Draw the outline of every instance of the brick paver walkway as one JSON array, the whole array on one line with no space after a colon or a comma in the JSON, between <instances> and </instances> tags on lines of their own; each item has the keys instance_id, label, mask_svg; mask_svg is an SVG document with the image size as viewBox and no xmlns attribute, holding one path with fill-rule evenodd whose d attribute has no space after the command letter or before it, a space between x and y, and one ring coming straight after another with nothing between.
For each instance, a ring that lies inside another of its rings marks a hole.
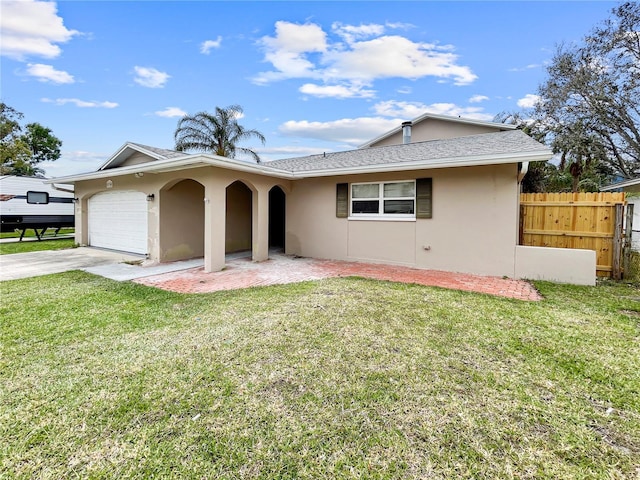
<instances>
[{"instance_id":1,"label":"brick paver walkway","mask_svg":"<svg viewBox=\"0 0 640 480\"><path fill-rule=\"evenodd\" d=\"M202 293L251 287L291 283L335 277L357 276L381 280L410 283L483 293L523 300L535 301L543 299L535 288L527 281L504 278L418 269L406 267L355 262L323 260L282 255L273 255L266 262L254 263L248 258L228 260L225 271L206 273L202 267L147 277L139 278L134 282L167 290L184 293Z\"/></svg>"}]
</instances>

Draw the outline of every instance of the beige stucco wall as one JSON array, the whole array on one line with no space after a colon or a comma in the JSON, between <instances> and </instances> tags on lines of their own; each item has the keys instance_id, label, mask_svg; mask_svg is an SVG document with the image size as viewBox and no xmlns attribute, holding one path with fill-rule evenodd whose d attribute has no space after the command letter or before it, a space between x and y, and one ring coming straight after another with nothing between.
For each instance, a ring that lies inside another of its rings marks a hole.
<instances>
[{"instance_id":1,"label":"beige stucco wall","mask_svg":"<svg viewBox=\"0 0 640 480\"><path fill-rule=\"evenodd\" d=\"M533 280L543 280L581 285L596 285L596 252L592 250L523 246L517 246L515 250L515 277Z\"/></svg>"},{"instance_id":2,"label":"beige stucco wall","mask_svg":"<svg viewBox=\"0 0 640 480\"><path fill-rule=\"evenodd\" d=\"M140 152L135 152L128 157L120 166L122 167L126 166L137 165L148 162L157 160L153 158Z\"/></svg>"},{"instance_id":3,"label":"beige stucco wall","mask_svg":"<svg viewBox=\"0 0 640 480\"><path fill-rule=\"evenodd\" d=\"M226 253L238 252L251 249L252 245L252 192L246 185L241 182L236 182L227 187L226 208L226 232L225 249Z\"/></svg>"},{"instance_id":4,"label":"beige stucco wall","mask_svg":"<svg viewBox=\"0 0 640 480\"><path fill-rule=\"evenodd\" d=\"M293 254L312 257L392 263L431 269L492 275L514 276L514 250L517 238L518 200L517 165L504 165L359 175L300 180L295 182L287 199L287 228L286 251ZM344 219L335 217L336 183L344 183L416 179L414 178L433 177L433 218L408 221Z\"/></svg>"},{"instance_id":5,"label":"beige stucco wall","mask_svg":"<svg viewBox=\"0 0 640 480\"><path fill-rule=\"evenodd\" d=\"M160 204L159 212L160 218L159 255L161 262L166 262L200 257L204 256L204 186L193 180L187 179L161 190L158 200Z\"/></svg>"},{"instance_id":6,"label":"beige stucco wall","mask_svg":"<svg viewBox=\"0 0 640 480\"><path fill-rule=\"evenodd\" d=\"M412 126L412 131L411 142L418 142L432 140L446 139L485 133L490 133L499 131L502 129L479 125L450 122L437 119L426 119ZM395 145L403 143L403 133L400 131L370 146L376 146Z\"/></svg>"},{"instance_id":7,"label":"beige stucco wall","mask_svg":"<svg viewBox=\"0 0 640 480\"><path fill-rule=\"evenodd\" d=\"M76 242L82 245L87 245L88 199L96 193L107 190L107 182L112 181L111 190L134 190L154 195L154 201L148 202L148 226L149 258L156 262L165 261L172 257L172 241L168 240L167 247L163 247L161 232L165 238L181 238L180 251L185 252L189 251L195 254L200 248L204 250L205 268L208 272L223 269L225 265L226 235L226 187L238 180L242 181L252 192L251 246L253 259L257 261L267 260L268 256L268 206L269 190L276 185L280 186L286 194L291 188L291 181L255 174L235 171L214 167L200 167L173 172L161 173L147 173L138 178L133 174L119 175L116 168L113 176L101 179L75 182L76 197L80 199L76 206ZM170 192L170 187L185 179L194 180L204 186L204 198L200 197L202 190L197 195L193 193L192 200L196 203L193 215L189 214L186 219L195 223L189 223L194 232L190 237L178 235L173 214L162 215L161 208L168 208L163 201L163 196ZM205 244L201 246L202 238L199 227L195 225L201 214L197 205L204 203L204 210L202 230Z\"/></svg>"}]
</instances>

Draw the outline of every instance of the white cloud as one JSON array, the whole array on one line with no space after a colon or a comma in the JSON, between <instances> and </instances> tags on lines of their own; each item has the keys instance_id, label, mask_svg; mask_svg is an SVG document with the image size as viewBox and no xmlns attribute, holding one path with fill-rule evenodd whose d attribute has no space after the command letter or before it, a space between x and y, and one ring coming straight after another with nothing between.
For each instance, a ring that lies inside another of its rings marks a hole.
<instances>
[{"instance_id":1,"label":"white cloud","mask_svg":"<svg viewBox=\"0 0 640 480\"><path fill-rule=\"evenodd\" d=\"M22 61L26 56L36 56L48 58L54 58L60 55L61 51L60 47L55 44L68 42L79 31L67 29L64 25L63 19L57 15L57 7L55 2L26 0L18 1L2 1L2 14L0 18L0 51L2 55Z\"/></svg>"},{"instance_id":2,"label":"white cloud","mask_svg":"<svg viewBox=\"0 0 640 480\"><path fill-rule=\"evenodd\" d=\"M416 26L410 23L398 22L388 22L385 24L387 28L396 29L408 30L412 28L416 28L414 27Z\"/></svg>"},{"instance_id":3,"label":"white cloud","mask_svg":"<svg viewBox=\"0 0 640 480\"><path fill-rule=\"evenodd\" d=\"M310 23L301 25L283 21L279 21L275 23L276 33L275 37L264 36L261 41L268 50L284 50L294 53L317 52L324 52L327 47L326 39L327 35L318 25Z\"/></svg>"},{"instance_id":4,"label":"white cloud","mask_svg":"<svg viewBox=\"0 0 640 480\"><path fill-rule=\"evenodd\" d=\"M168 118L181 117L182 117L188 114L184 111L178 107L168 107L163 110L155 112L155 115Z\"/></svg>"},{"instance_id":5,"label":"white cloud","mask_svg":"<svg viewBox=\"0 0 640 480\"><path fill-rule=\"evenodd\" d=\"M304 85L298 90L302 93L318 97L345 98L371 98L375 96L375 90L366 89L359 85L318 85L309 83Z\"/></svg>"},{"instance_id":6,"label":"white cloud","mask_svg":"<svg viewBox=\"0 0 640 480\"><path fill-rule=\"evenodd\" d=\"M371 40L354 43L349 51L332 51L325 55L325 61L331 64L330 68L326 70L326 75L330 78L336 77L350 79L370 80L394 77L416 79L429 76L433 76L442 79L452 79L456 85L463 85L471 83L478 77L467 67L456 64L457 56L436 45L423 43L416 43L406 38L398 36L384 36Z\"/></svg>"},{"instance_id":7,"label":"white cloud","mask_svg":"<svg viewBox=\"0 0 640 480\"><path fill-rule=\"evenodd\" d=\"M282 21L276 22L276 35L272 37L265 36L259 42L265 52L265 61L271 63L277 71L264 72L260 73L253 79L256 84L265 84L272 81L290 78L319 78L318 74L314 72L315 66L308 58L306 54L323 52L327 49L325 32L316 24L308 24L300 25Z\"/></svg>"},{"instance_id":8,"label":"white cloud","mask_svg":"<svg viewBox=\"0 0 640 480\"><path fill-rule=\"evenodd\" d=\"M207 40L201 44L200 48L200 52L203 54L208 54L210 53L211 49L215 49L220 48L222 40L222 36L218 36L216 40Z\"/></svg>"},{"instance_id":9,"label":"white cloud","mask_svg":"<svg viewBox=\"0 0 640 480\"><path fill-rule=\"evenodd\" d=\"M522 98L517 101L517 105L522 108L533 108L540 99L540 95L531 94L527 94Z\"/></svg>"},{"instance_id":10,"label":"white cloud","mask_svg":"<svg viewBox=\"0 0 640 480\"><path fill-rule=\"evenodd\" d=\"M98 166L102 164L109 158L109 154L102 154L84 151L67 151L63 150L60 159L52 162L45 161L38 165L45 170L46 177L57 177L77 174L87 172L94 171Z\"/></svg>"},{"instance_id":11,"label":"white cloud","mask_svg":"<svg viewBox=\"0 0 640 480\"><path fill-rule=\"evenodd\" d=\"M75 82L74 77L65 71L55 70L54 66L42 64L28 64L26 70L28 75L35 77L42 82L49 82L57 84L71 84Z\"/></svg>"},{"instance_id":12,"label":"white cloud","mask_svg":"<svg viewBox=\"0 0 640 480\"><path fill-rule=\"evenodd\" d=\"M387 22L383 25L379 24L366 24L354 25L344 24L340 22L334 22L331 26L332 31L337 35L343 38L346 42L350 44L357 40L384 35L387 29L398 29L407 30L414 27L412 24L396 22L396 23Z\"/></svg>"},{"instance_id":13,"label":"white cloud","mask_svg":"<svg viewBox=\"0 0 640 480\"><path fill-rule=\"evenodd\" d=\"M458 65L458 58L451 45L438 45L430 43L416 42L402 36L392 35L382 36L386 26L374 24L356 26L337 23L332 24L335 41L331 42L327 34L319 25L310 23L302 25L278 21L274 37L265 36L258 42L264 53L264 61L272 65L273 70L259 73L252 80L259 85L279 80L298 78L320 79L324 82L323 95L328 92L331 85L343 86L347 83L370 86L375 80L387 78L399 78L416 79L430 76L459 85L471 84L477 77L468 66ZM335 88L336 96L344 98L345 89Z\"/></svg>"},{"instance_id":14,"label":"white cloud","mask_svg":"<svg viewBox=\"0 0 640 480\"><path fill-rule=\"evenodd\" d=\"M140 85L151 88L162 88L171 76L154 68L136 66L134 68L136 76L133 80Z\"/></svg>"},{"instance_id":15,"label":"white cloud","mask_svg":"<svg viewBox=\"0 0 640 480\"><path fill-rule=\"evenodd\" d=\"M544 64L529 64L523 67L514 67L509 69L509 71L515 72L526 71L526 70L538 68L544 66Z\"/></svg>"},{"instance_id":16,"label":"white cloud","mask_svg":"<svg viewBox=\"0 0 640 480\"><path fill-rule=\"evenodd\" d=\"M489 97L484 95L475 95L468 99L469 103L479 103L483 101L489 100Z\"/></svg>"},{"instance_id":17,"label":"white cloud","mask_svg":"<svg viewBox=\"0 0 640 480\"><path fill-rule=\"evenodd\" d=\"M373 111L378 115L389 117L394 117L408 119L414 118L423 114L428 110L425 104L418 102L407 102L390 100L377 103L373 107Z\"/></svg>"},{"instance_id":18,"label":"white cloud","mask_svg":"<svg viewBox=\"0 0 640 480\"><path fill-rule=\"evenodd\" d=\"M363 117L351 119L349 118L326 122L310 122L305 120L299 121L288 121L279 126L279 131L283 134L289 136L309 138L334 142L343 142L355 147L399 125L400 120L396 119L388 119L377 117Z\"/></svg>"},{"instance_id":19,"label":"white cloud","mask_svg":"<svg viewBox=\"0 0 640 480\"><path fill-rule=\"evenodd\" d=\"M406 120L418 117L426 113L430 113L440 115L456 116L479 120L491 120L493 115L483 112L482 107L462 107L452 103L435 103L428 105L418 102L383 101L374 105L373 110L377 115L401 118Z\"/></svg>"},{"instance_id":20,"label":"white cloud","mask_svg":"<svg viewBox=\"0 0 640 480\"><path fill-rule=\"evenodd\" d=\"M54 99L42 98L41 101L46 103L50 103L61 106L68 104L72 104L80 108L105 108L110 109L118 107L118 103L106 101L101 102L99 101L86 101L74 98L62 98Z\"/></svg>"},{"instance_id":21,"label":"white cloud","mask_svg":"<svg viewBox=\"0 0 640 480\"><path fill-rule=\"evenodd\" d=\"M351 43L358 39L366 38L374 36L378 36L383 34L386 26L378 24L371 24L355 26L353 25L345 25L340 22L334 22L332 25L332 29L335 33L343 38L346 42Z\"/></svg>"}]
</instances>

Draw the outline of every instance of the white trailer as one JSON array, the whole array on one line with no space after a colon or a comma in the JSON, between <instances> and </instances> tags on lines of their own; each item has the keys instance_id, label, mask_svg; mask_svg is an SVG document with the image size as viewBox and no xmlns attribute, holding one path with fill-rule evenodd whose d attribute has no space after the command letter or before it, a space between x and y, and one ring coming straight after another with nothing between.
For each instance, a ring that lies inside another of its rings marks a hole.
<instances>
[{"instance_id":1,"label":"white trailer","mask_svg":"<svg viewBox=\"0 0 640 480\"><path fill-rule=\"evenodd\" d=\"M74 194L72 185L62 185L56 186L68 191L57 190L53 186L44 183L45 178L32 177L8 176L0 176L0 231L5 232L9 231L22 230L21 240L26 229L33 229L39 238L49 228L74 227Z\"/></svg>"}]
</instances>

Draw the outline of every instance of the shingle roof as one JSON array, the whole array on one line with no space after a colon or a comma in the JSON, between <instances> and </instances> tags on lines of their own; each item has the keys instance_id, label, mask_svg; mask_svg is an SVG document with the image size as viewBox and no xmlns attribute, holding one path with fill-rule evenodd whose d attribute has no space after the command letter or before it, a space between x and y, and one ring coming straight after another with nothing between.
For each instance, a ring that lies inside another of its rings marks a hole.
<instances>
[{"instance_id":1,"label":"shingle roof","mask_svg":"<svg viewBox=\"0 0 640 480\"><path fill-rule=\"evenodd\" d=\"M324 170L417 162L434 163L451 159L452 166L458 158L517 155L529 153L536 154L551 153L548 148L519 130L482 134L443 140L436 140L378 147L372 147L348 151L277 160L263 163L264 166L291 172L301 172L319 170Z\"/></svg>"},{"instance_id":2,"label":"shingle roof","mask_svg":"<svg viewBox=\"0 0 640 480\"><path fill-rule=\"evenodd\" d=\"M174 150L164 149L159 148L132 142L128 142L129 145L133 145L156 154L166 159L172 158L183 157L189 154L187 153Z\"/></svg>"}]
</instances>

